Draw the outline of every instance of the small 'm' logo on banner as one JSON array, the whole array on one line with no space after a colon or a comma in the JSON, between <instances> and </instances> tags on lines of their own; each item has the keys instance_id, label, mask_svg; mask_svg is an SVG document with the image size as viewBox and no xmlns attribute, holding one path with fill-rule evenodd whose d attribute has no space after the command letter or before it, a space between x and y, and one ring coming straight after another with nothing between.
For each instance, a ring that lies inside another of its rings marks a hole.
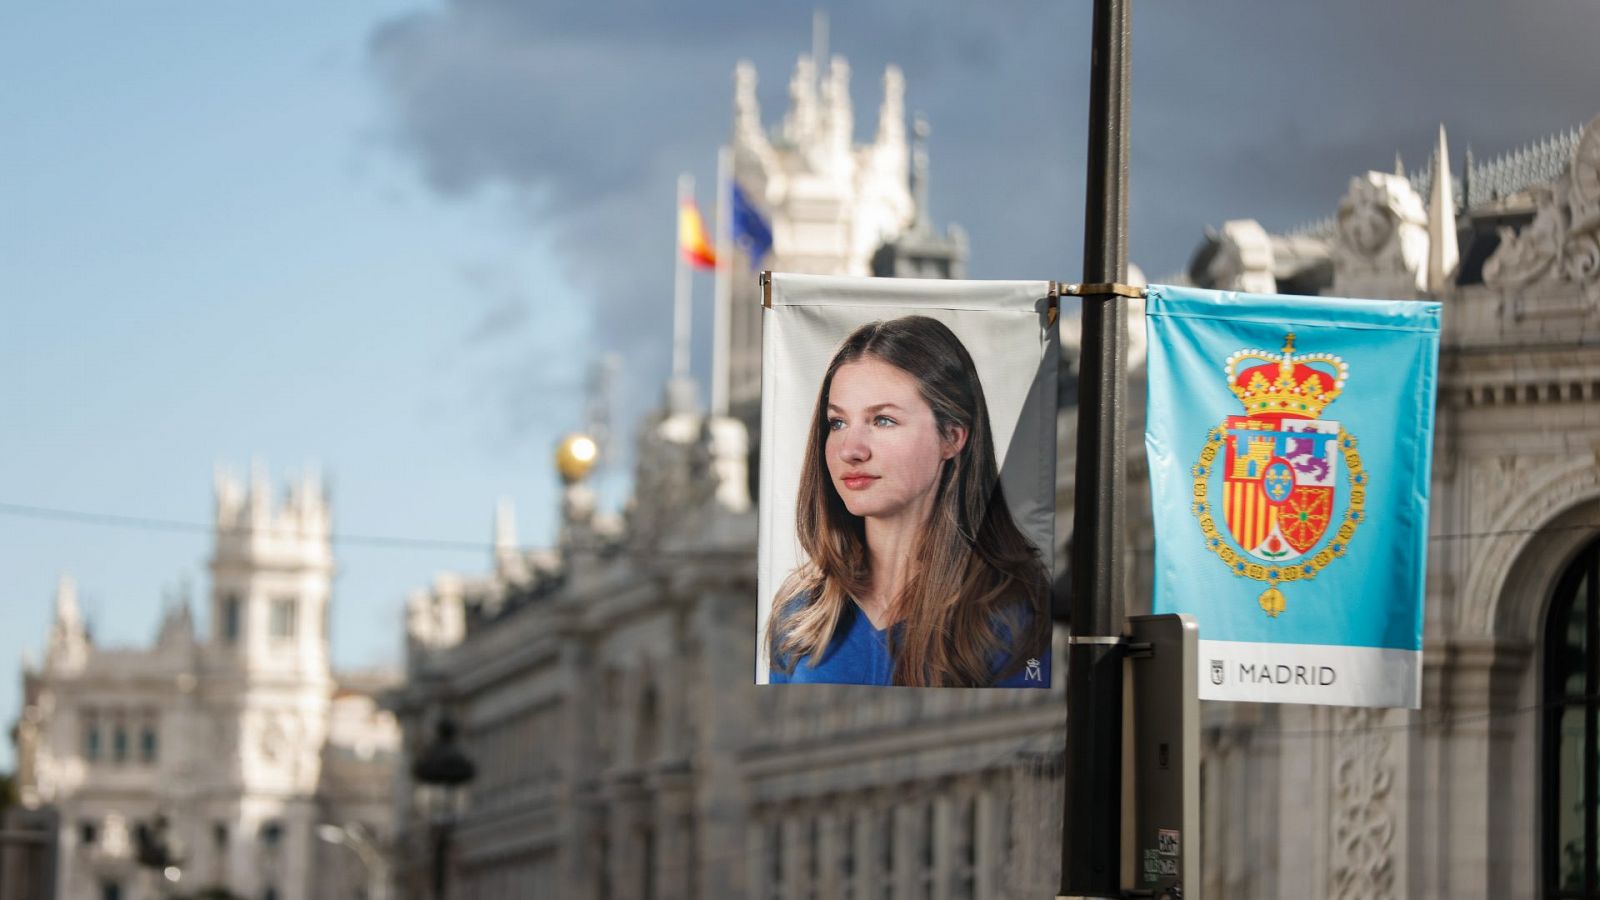
<instances>
[{"instance_id":1,"label":"small 'm' logo on banner","mask_svg":"<svg viewBox=\"0 0 1600 900\"><path fill-rule=\"evenodd\" d=\"M1198 518L1205 543L1234 574L1268 584L1258 603L1274 619L1288 607L1280 584L1310 579L1344 553L1363 517L1367 480L1354 438L1334 420L1320 418L1325 408L1342 394L1349 368L1340 357L1325 353L1294 354L1294 334L1288 333L1282 351L1241 350L1228 357L1224 370L1229 387L1242 404L1246 415L1228 417L1210 431L1193 474L1193 512ZM1349 482L1348 499L1343 510L1334 509L1341 462ZM1220 488L1222 523L1217 522L1213 488ZM1213 662L1212 683L1221 684L1221 663Z\"/></svg>"}]
</instances>

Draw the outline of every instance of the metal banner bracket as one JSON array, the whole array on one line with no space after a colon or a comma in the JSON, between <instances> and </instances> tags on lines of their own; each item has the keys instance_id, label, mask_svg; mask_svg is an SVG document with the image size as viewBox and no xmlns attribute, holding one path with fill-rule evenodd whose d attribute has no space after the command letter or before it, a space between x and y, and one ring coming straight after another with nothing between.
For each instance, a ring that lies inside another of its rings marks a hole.
<instances>
[{"instance_id":1,"label":"metal banner bracket","mask_svg":"<svg viewBox=\"0 0 1600 900\"><path fill-rule=\"evenodd\" d=\"M1113 295L1133 299L1144 299L1146 295L1146 287L1119 283L1067 283L1062 285L1063 293L1069 296Z\"/></svg>"}]
</instances>

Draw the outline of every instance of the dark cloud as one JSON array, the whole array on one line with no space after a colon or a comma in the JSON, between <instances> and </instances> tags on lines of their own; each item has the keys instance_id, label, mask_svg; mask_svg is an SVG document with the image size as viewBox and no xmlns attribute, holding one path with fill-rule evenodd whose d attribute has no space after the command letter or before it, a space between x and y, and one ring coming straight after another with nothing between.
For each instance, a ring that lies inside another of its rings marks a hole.
<instances>
[{"instance_id":1,"label":"dark cloud","mask_svg":"<svg viewBox=\"0 0 1600 900\"><path fill-rule=\"evenodd\" d=\"M1412 170L1426 166L1440 123L1447 127L1456 172L1469 145L1480 161L1587 121L1600 110L1600 55L1592 52L1593 36L1600 33L1600 4L1571 2L1531 4L1468 0L1448 5L1367 1L1312 6L1224 0L1207 4L1140 4L1135 15L1133 248L1153 276L1181 265L1202 224L1237 217L1256 217L1270 228L1285 228L1331 214L1352 176L1371 169L1390 170L1398 151Z\"/></svg>"},{"instance_id":2,"label":"dark cloud","mask_svg":"<svg viewBox=\"0 0 1600 900\"><path fill-rule=\"evenodd\" d=\"M1412 167L1425 166L1439 122L1448 125L1456 162L1469 144L1482 159L1585 121L1600 110L1600 57L1591 47L1600 29L1600 4L1579 0L1527 4L1466 0L1448 5L1361 0L1319 5L1218 0L1210 3L1137 3L1133 36L1131 245L1134 259L1153 277L1179 270L1209 224L1246 216L1280 229L1330 214L1353 174L1390 167L1398 150ZM370 58L391 102L393 140L440 193L454 197L509 187L520 196L530 225L552 236L573 284L587 297L603 347L625 352L633 386L659 385L669 352L674 176L693 171L709 204L715 149L730 129L732 68L741 57L757 63L764 119L775 125L787 105L786 85L795 55L810 50L810 8L717 1L689 7L636 0L609 3L455 0L442 9L391 20L371 35ZM931 118L934 218L962 223L970 233L974 277L1073 278L1080 260L1090 3L878 0L834 11L829 48L850 60L859 140L875 127L882 67L893 62L906 71L908 107ZM635 411L656 399L633 391Z\"/></svg>"}]
</instances>

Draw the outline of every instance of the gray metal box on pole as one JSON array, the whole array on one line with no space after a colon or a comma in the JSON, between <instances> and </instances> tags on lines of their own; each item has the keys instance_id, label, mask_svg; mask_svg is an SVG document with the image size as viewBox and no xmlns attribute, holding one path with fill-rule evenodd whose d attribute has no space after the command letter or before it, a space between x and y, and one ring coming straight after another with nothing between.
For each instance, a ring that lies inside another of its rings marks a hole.
<instances>
[{"instance_id":1,"label":"gray metal box on pole","mask_svg":"<svg viewBox=\"0 0 1600 900\"><path fill-rule=\"evenodd\" d=\"M1179 613L1127 617L1126 676L1131 682L1129 715L1132 730L1131 775L1134 798L1131 846L1125 850L1133 856L1133 883L1126 886L1128 896L1175 900L1196 900L1200 897L1198 627L1193 617Z\"/></svg>"}]
</instances>

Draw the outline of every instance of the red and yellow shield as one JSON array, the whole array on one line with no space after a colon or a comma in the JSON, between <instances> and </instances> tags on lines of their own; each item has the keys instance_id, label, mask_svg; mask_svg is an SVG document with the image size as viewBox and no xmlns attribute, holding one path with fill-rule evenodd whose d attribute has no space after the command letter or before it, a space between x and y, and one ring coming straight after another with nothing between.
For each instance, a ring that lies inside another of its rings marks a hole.
<instances>
[{"instance_id":1,"label":"red and yellow shield","mask_svg":"<svg viewBox=\"0 0 1600 900\"><path fill-rule=\"evenodd\" d=\"M1337 421L1320 418L1324 408L1340 395L1349 371L1342 358L1324 353L1295 354L1293 334L1288 334L1281 351L1241 350L1229 357L1225 367L1229 388L1244 406L1245 414L1230 416L1211 431L1194 470L1194 510L1207 546L1237 575L1269 584L1259 599L1263 610L1274 618L1286 609L1286 599L1278 584L1313 578L1321 569L1343 555L1362 517L1368 480L1353 438ZM1349 478L1346 509L1334 509L1341 467ZM1215 518L1217 492L1221 499L1222 529Z\"/></svg>"},{"instance_id":2,"label":"red and yellow shield","mask_svg":"<svg viewBox=\"0 0 1600 900\"><path fill-rule=\"evenodd\" d=\"M1235 415L1224 422L1223 513L1229 532L1239 547L1252 556L1268 562L1289 562L1309 552L1322 538L1332 518L1339 424L1334 421L1280 417L1270 420Z\"/></svg>"}]
</instances>

